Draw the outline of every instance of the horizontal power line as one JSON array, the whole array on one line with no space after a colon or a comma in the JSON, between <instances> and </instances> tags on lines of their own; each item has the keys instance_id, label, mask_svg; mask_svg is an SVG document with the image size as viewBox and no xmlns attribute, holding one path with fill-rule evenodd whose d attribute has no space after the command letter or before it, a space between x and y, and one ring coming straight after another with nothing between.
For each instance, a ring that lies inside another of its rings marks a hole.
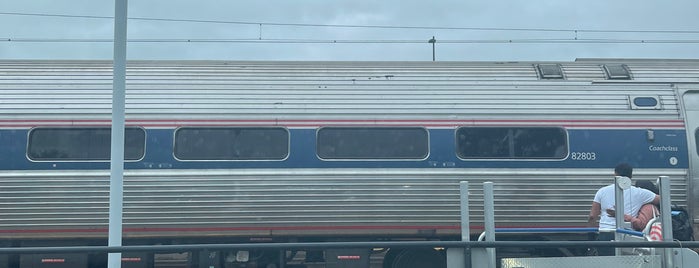
<instances>
[{"instance_id":1,"label":"horizontal power line","mask_svg":"<svg viewBox=\"0 0 699 268\"><path fill-rule=\"evenodd\" d=\"M583 33L644 33L667 34L699 34L699 31L683 30L606 30L584 29L566 29L544 28L515 28L493 27L451 27L429 26L407 26L385 25L362 25L340 24L322 24L300 23L253 22L249 21L235 21L213 20L189 19L157 18L141 17L129 17L128 20L175 22L202 23L233 24L244 25L273 26L304 27L324 27L347 28L364 28L387 29L437 30L459 30L482 31L514 31L537 32L560 32ZM64 14L32 13L8 12L0 12L0 15L33 16L46 17L74 18L93 19L115 19L111 16L76 15Z\"/></svg>"},{"instance_id":2,"label":"horizontal power line","mask_svg":"<svg viewBox=\"0 0 699 268\"><path fill-rule=\"evenodd\" d=\"M132 43L241 43L296 44L424 44L429 43L429 40L362 40L318 39L128 39L127 42ZM462 40L436 40L436 44L464 44L487 43L494 44L503 43L534 44L574 44L578 43L583 44L699 44L699 39L690 40L670 39L665 40L655 39L651 40L637 39L469 39ZM82 39L60 38L0 38L0 42L37 43L112 43L114 39Z\"/></svg>"}]
</instances>

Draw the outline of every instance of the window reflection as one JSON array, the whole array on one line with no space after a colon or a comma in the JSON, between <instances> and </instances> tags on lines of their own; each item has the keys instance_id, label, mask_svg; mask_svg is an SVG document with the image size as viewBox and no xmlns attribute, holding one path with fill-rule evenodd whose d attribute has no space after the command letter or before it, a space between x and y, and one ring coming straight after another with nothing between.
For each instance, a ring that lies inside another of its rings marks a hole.
<instances>
[{"instance_id":1,"label":"window reflection","mask_svg":"<svg viewBox=\"0 0 699 268\"><path fill-rule=\"evenodd\" d=\"M565 129L559 128L527 127L461 127L456 131L457 139L457 153L460 158L509 159L529 158L536 159L561 159L566 157L567 153L567 141Z\"/></svg>"},{"instance_id":2,"label":"window reflection","mask_svg":"<svg viewBox=\"0 0 699 268\"><path fill-rule=\"evenodd\" d=\"M317 136L317 153L320 158L325 159L422 159L426 158L429 152L429 144L427 131L423 128L413 127L324 127L319 130Z\"/></svg>"},{"instance_id":3,"label":"window reflection","mask_svg":"<svg viewBox=\"0 0 699 268\"><path fill-rule=\"evenodd\" d=\"M111 147L111 128L35 128L29 133L28 152L28 157L33 160L40 161L89 161L100 160L105 161L110 159ZM145 130L138 128L125 128L124 156L125 160L136 160L140 159L144 156L145 148Z\"/></svg>"},{"instance_id":4,"label":"window reflection","mask_svg":"<svg viewBox=\"0 0 699 268\"><path fill-rule=\"evenodd\" d=\"M175 133L175 140L174 151L175 157L181 160L283 160L288 156L289 146L289 133L285 128L259 127L254 128L248 127L195 128L193 127L179 128Z\"/></svg>"}]
</instances>

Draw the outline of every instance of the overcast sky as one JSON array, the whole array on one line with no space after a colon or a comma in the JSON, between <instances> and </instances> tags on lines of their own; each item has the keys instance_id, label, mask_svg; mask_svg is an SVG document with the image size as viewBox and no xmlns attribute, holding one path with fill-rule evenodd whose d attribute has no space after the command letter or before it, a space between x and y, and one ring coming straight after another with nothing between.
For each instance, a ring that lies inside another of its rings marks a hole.
<instances>
[{"instance_id":1,"label":"overcast sky","mask_svg":"<svg viewBox=\"0 0 699 268\"><path fill-rule=\"evenodd\" d=\"M432 46L427 41L434 36L436 40L436 59L448 61L492 61L571 60L581 58L699 58L699 0L652 1L648 0L594 0L578 1L556 0L434 0L428 1L400 0L130 0L129 5L129 18L128 33L130 41L127 52L128 59L286 60L369 60L432 61ZM112 59L113 21L107 17L114 17L114 0L0 0L0 59ZM303 41L299 43L272 41L281 39ZM178 20L215 21L226 23L176 21ZM534 38L547 41L530 43ZM598 32L618 29L623 32ZM483 30L471 30L467 28L487 28ZM392 26L388 27L362 27L358 26ZM620 40L625 43L616 43L609 40ZM86 18L82 16L91 16L103 18ZM532 31L545 28L549 31ZM341 25L355 27L331 27Z\"/></svg>"}]
</instances>

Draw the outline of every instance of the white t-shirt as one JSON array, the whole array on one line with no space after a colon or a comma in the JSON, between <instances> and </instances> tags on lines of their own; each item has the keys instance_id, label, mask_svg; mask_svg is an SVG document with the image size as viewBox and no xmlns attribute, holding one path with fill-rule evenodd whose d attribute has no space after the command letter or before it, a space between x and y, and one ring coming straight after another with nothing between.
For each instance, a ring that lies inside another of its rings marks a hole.
<instances>
[{"instance_id":1,"label":"white t-shirt","mask_svg":"<svg viewBox=\"0 0 699 268\"><path fill-rule=\"evenodd\" d=\"M604 229L612 229L616 228L616 221L614 217L609 217L606 211L608 208L614 209L615 203L615 195L614 184L600 188L596 193L593 201L599 203L601 206L601 217L599 223L599 228ZM632 187L624 191L624 213L632 216L637 217L640 209L643 205L652 202L655 198L656 194L646 189L631 186ZM623 215L617 210L615 214L618 215Z\"/></svg>"}]
</instances>

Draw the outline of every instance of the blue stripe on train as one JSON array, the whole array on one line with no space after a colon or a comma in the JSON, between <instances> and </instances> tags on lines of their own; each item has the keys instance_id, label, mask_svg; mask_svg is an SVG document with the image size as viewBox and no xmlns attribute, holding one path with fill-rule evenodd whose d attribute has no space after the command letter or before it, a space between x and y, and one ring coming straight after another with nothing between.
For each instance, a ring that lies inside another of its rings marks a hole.
<instances>
[{"instance_id":1,"label":"blue stripe on train","mask_svg":"<svg viewBox=\"0 0 699 268\"><path fill-rule=\"evenodd\" d=\"M162 129L147 129L146 156L142 161L126 163L126 169L141 169L180 168L184 169L203 168L332 168L368 167L397 168L568 168L610 168L620 162L627 162L637 167L650 168L688 168L688 152L686 136L684 130L655 130L654 140L648 141L647 131L642 129L622 130L596 129L589 130L569 129L569 156L564 160L461 160L456 156L454 130L446 129L430 129L430 154L427 160L413 161L322 161L315 156L315 129L290 129L291 151L288 159L284 161L226 161L212 162L206 161L184 162L175 160L172 153L173 136L172 130ZM0 170L77 169L109 169L109 164L105 162L31 162L26 158L27 130L0 130L0 144L2 151L0 158Z\"/></svg>"}]
</instances>

